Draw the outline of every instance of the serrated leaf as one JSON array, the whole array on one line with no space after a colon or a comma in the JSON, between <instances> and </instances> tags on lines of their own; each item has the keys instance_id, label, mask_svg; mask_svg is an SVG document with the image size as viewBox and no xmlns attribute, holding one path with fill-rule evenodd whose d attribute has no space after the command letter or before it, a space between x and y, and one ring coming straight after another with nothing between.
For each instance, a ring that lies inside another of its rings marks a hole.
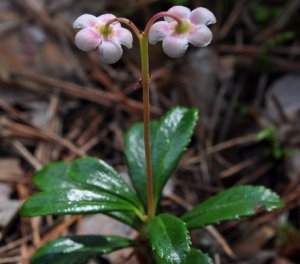
<instances>
[{"instance_id":1,"label":"serrated leaf","mask_svg":"<svg viewBox=\"0 0 300 264\"><path fill-rule=\"evenodd\" d=\"M190 250L190 239L186 225L181 219L175 216L168 214L162 214L151 219L148 223L147 231L151 246L154 253L155 258L158 264L181 264L185 263L186 258Z\"/></svg>"},{"instance_id":2,"label":"serrated leaf","mask_svg":"<svg viewBox=\"0 0 300 264\"><path fill-rule=\"evenodd\" d=\"M264 208L269 211L283 206L283 202L277 194L266 188L261 186L242 186L238 187L235 187L222 192L208 199L191 210L182 216L182 218L186 223L189 229L201 228L206 225L219 223L224 220L231 220L238 219L242 216L249 216L255 214L256 209Z\"/></svg>"},{"instance_id":3,"label":"serrated leaf","mask_svg":"<svg viewBox=\"0 0 300 264\"><path fill-rule=\"evenodd\" d=\"M155 140L153 143L153 156L154 192L155 200L158 201L162 190L181 157L191 139L198 117L198 111L195 109L189 109L180 107L176 107L169 112L164 116L156 133Z\"/></svg>"},{"instance_id":4,"label":"serrated leaf","mask_svg":"<svg viewBox=\"0 0 300 264\"><path fill-rule=\"evenodd\" d=\"M101 190L120 197L125 200L131 203L135 206L142 211L143 206L133 191L129 187L123 178L110 166L103 161L99 159L90 157L84 157L76 160L72 162L67 172L69 177L74 181L97 187Z\"/></svg>"},{"instance_id":5,"label":"serrated leaf","mask_svg":"<svg viewBox=\"0 0 300 264\"><path fill-rule=\"evenodd\" d=\"M86 158L68 162L54 162L47 165L37 173L34 179L35 185L44 192L35 195L28 200L23 206L21 213L25 216L30 216L54 214L87 214L100 212L108 215L131 226L136 229L140 229L141 221L137 216L143 219L143 209L141 204L135 195L115 171L115 170L100 160L92 158ZM102 170L102 172L98 171L93 174L93 169L98 170ZM101 182L103 178L103 188L100 188ZM95 179L95 175L99 175L100 179ZM68 174L70 170L73 180ZM90 167L85 170L85 166ZM83 175L82 180L79 175ZM115 206L115 202L120 204ZM120 190L116 189L119 185ZM78 171L74 172L75 168Z\"/></svg>"},{"instance_id":6,"label":"serrated leaf","mask_svg":"<svg viewBox=\"0 0 300 264\"><path fill-rule=\"evenodd\" d=\"M213 262L211 258L206 254L197 249L191 248L191 250L187 257L187 258L184 264L213 264Z\"/></svg>"},{"instance_id":7,"label":"serrated leaf","mask_svg":"<svg viewBox=\"0 0 300 264\"><path fill-rule=\"evenodd\" d=\"M120 249L133 246L134 242L122 237L106 236L70 236L68 237L63 237L52 241L46 244L38 250L32 258L30 263L33 264L77 264L90 259L90 258L104 255Z\"/></svg>"},{"instance_id":8,"label":"serrated leaf","mask_svg":"<svg viewBox=\"0 0 300 264\"><path fill-rule=\"evenodd\" d=\"M134 211L135 209L133 205L126 201L114 195L107 193L101 193L90 188L90 190L76 188L78 189L61 189L38 193L30 197L23 205L20 212L22 216L29 217L56 214L81 214L104 213L114 211Z\"/></svg>"},{"instance_id":9,"label":"serrated leaf","mask_svg":"<svg viewBox=\"0 0 300 264\"><path fill-rule=\"evenodd\" d=\"M52 162L54 163L50 163L44 167L39 171L38 171L33 180L33 183L41 190L45 191L53 189L55 189L74 188L76 185L73 181L69 179L67 175L67 171L69 168L71 164L70 162Z\"/></svg>"},{"instance_id":10,"label":"serrated leaf","mask_svg":"<svg viewBox=\"0 0 300 264\"><path fill-rule=\"evenodd\" d=\"M147 187L146 166L145 161L144 138L144 129L142 123L137 123L132 126L127 132L125 136L125 147L124 151L126 158L128 166L129 171L129 175L132 181L132 183L137 193L145 208L147 203ZM155 133L156 133L159 122L155 121L151 121L151 142L154 142L155 138Z\"/></svg>"},{"instance_id":11,"label":"serrated leaf","mask_svg":"<svg viewBox=\"0 0 300 264\"><path fill-rule=\"evenodd\" d=\"M163 116L160 121L151 121L151 141L152 163L154 190L154 195L155 205L159 201L160 195L164 186L175 168L187 146L190 141L198 116L197 110L180 107L176 107ZM147 200L147 189L144 148L143 131L143 124L140 123L133 126L127 133L125 137L125 154L127 161L131 178L135 188L145 207Z\"/></svg>"}]
</instances>

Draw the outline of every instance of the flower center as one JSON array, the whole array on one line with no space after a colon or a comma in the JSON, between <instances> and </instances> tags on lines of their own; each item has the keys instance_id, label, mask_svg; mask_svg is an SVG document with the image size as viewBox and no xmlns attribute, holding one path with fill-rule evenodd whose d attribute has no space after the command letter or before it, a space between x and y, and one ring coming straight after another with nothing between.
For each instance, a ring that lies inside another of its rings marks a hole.
<instances>
[{"instance_id":1,"label":"flower center","mask_svg":"<svg viewBox=\"0 0 300 264\"><path fill-rule=\"evenodd\" d=\"M97 32L98 32L105 37L107 37L113 33L113 30L111 26L108 26L100 24L97 28Z\"/></svg>"},{"instance_id":2,"label":"flower center","mask_svg":"<svg viewBox=\"0 0 300 264\"><path fill-rule=\"evenodd\" d=\"M181 34L188 32L192 27L192 25L188 22L186 20L182 20L182 21L183 22L179 23L176 24L174 29L176 33Z\"/></svg>"}]
</instances>

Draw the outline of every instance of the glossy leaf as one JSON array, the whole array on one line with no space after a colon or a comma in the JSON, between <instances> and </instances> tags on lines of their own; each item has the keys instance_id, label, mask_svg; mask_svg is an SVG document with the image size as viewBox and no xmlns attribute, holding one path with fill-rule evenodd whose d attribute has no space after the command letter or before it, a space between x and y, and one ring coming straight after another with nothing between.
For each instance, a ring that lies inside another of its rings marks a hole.
<instances>
[{"instance_id":1,"label":"glossy leaf","mask_svg":"<svg viewBox=\"0 0 300 264\"><path fill-rule=\"evenodd\" d=\"M155 203L157 203L160 198L161 191L175 168L187 146L190 141L198 116L197 110L180 107L176 107L163 116L161 120L157 122L157 121L151 123L151 142L152 162L154 189L154 195ZM125 139L125 153L131 178L135 188L142 202L146 205L146 197L147 191L145 161L143 134L143 124L140 123L133 126L127 133Z\"/></svg>"},{"instance_id":2,"label":"glossy leaf","mask_svg":"<svg viewBox=\"0 0 300 264\"><path fill-rule=\"evenodd\" d=\"M197 249L191 248L191 250L187 257L187 258L184 264L213 264L213 262L211 258L206 254Z\"/></svg>"},{"instance_id":3,"label":"glossy leaf","mask_svg":"<svg viewBox=\"0 0 300 264\"><path fill-rule=\"evenodd\" d=\"M140 229L141 221L136 214L143 218L143 209L141 204L135 194L129 188L122 178L115 172L115 170L103 162L95 158L83 158L72 162L54 162L47 165L37 173L34 179L35 185L44 192L35 195L28 200L23 206L21 213L25 216L30 216L54 214L71 214L104 213L131 226L136 229ZM103 180L102 188L100 187ZM98 174L99 178L95 178Z\"/></svg>"},{"instance_id":4,"label":"glossy leaf","mask_svg":"<svg viewBox=\"0 0 300 264\"><path fill-rule=\"evenodd\" d=\"M137 217L135 213L131 212L123 211L111 211L113 212L104 213L107 215L113 218L130 226L137 230L141 230L142 228L142 221Z\"/></svg>"},{"instance_id":5,"label":"glossy leaf","mask_svg":"<svg viewBox=\"0 0 300 264\"><path fill-rule=\"evenodd\" d=\"M224 220L238 219L242 216L247 216L255 214L256 210L266 209L268 211L283 206L283 202L277 194L262 186L242 186L238 187L235 187L222 192L208 199L191 210L182 216L182 219L186 222L189 229L200 228L206 225L219 223Z\"/></svg>"},{"instance_id":6,"label":"glossy leaf","mask_svg":"<svg viewBox=\"0 0 300 264\"><path fill-rule=\"evenodd\" d=\"M68 176L75 181L78 182L97 187L101 190L120 197L136 206L138 209L142 210L142 206L141 203L135 194L129 187L123 178L110 166L101 160L96 158L88 157L84 157L86 158L81 158L72 162L68 170Z\"/></svg>"},{"instance_id":7,"label":"glossy leaf","mask_svg":"<svg viewBox=\"0 0 300 264\"><path fill-rule=\"evenodd\" d=\"M71 164L70 162L52 162L54 163L50 163L41 169L35 176L33 180L33 183L41 190L45 191L54 189L69 188L73 188L77 185L67 176L67 171L69 168Z\"/></svg>"},{"instance_id":8,"label":"glossy leaf","mask_svg":"<svg viewBox=\"0 0 300 264\"><path fill-rule=\"evenodd\" d=\"M126 238L109 236L72 236L68 237L63 237L52 241L46 244L38 250L32 258L30 263L33 264L77 264L90 259L90 258L95 257L101 256L120 249L133 246L135 244Z\"/></svg>"},{"instance_id":9,"label":"glossy leaf","mask_svg":"<svg viewBox=\"0 0 300 264\"><path fill-rule=\"evenodd\" d=\"M81 214L102 213L114 211L134 211L135 209L132 204L116 196L106 193L101 193L90 187L90 190L84 189L61 189L38 193L30 197L23 205L20 212L22 216L30 217L37 216L55 214Z\"/></svg>"},{"instance_id":10,"label":"glossy leaf","mask_svg":"<svg viewBox=\"0 0 300 264\"><path fill-rule=\"evenodd\" d=\"M143 203L143 204L146 209L147 197L147 187L146 166L145 161L144 138L144 129L142 123L137 123L132 126L128 131L125 136L125 147L124 151L128 165L129 170L129 174L132 180L133 185L138 194L139 197ZM154 136L157 130L159 123L156 121L151 121L151 142L155 140Z\"/></svg>"},{"instance_id":11,"label":"glossy leaf","mask_svg":"<svg viewBox=\"0 0 300 264\"><path fill-rule=\"evenodd\" d=\"M154 191L155 200L158 201L162 190L181 157L191 139L198 117L198 111L195 109L191 109L176 107L164 116L160 123L159 129L157 130L153 147L153 157Z\"/></svg>"},{"instance_id":12,"label":"glossy leaf","mask_svg":"<svg viewBox=\"0 0 300 264\"><path fill-rule=\"evenodd\" d=\"M190 251L190 239L186 225L181 219L169 214L162 214L151 219L148 223L148 228L147 230L151 246L155 257L158 264L181 264L185 263L186 258Z\"/></svg>"}]
</instances>

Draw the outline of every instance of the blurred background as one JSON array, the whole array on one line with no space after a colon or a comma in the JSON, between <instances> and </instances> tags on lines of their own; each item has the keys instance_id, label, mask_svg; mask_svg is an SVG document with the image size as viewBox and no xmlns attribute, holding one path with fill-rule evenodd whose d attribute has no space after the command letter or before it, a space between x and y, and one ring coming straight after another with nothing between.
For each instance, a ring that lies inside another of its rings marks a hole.
<instances>
[{"instance_id":1,"label":"blurred background","mask_svg":"<svg viewBox=\"0 0 300 264\"><path fill-rule=\"evenodd\" d=\"M0 263L27 263L31 254L44 243L61 235L79 233L84 234L99 233L135 236L133 231L104 216L65 216L28 219L19 219L18 210L23 200L36 191L32 183L33 174L48 162L59 160L70 160L87 155L99 157L115 167L126 177L127 170L123 152L123 135L132 124L142 120L142 113L138 43L130 50L124 49L124 55L118 63L111 65L101 63L96 52L85 53L77 49L74 44L75 31L72 27L73 21L83 13L98 15L108 12L131 19L142 30L148 19L157 12L167 10L172 6L178 4L194 8L201 6L208 8L216 15L218 22L211 27L215 38L209 47L198 49L190 47L186 56L175 60L163 54L160 44L150 47L152 119L158 118L170 108L177 105L199 108L200 118L191 144L163 194L162 209L179 215L207 197L229 187L246 184L264 185L279 193L285 200L285 207L268 214L259 209L255 217L229 222L192 233L193 244L214 258L215 263L262 263L293 264L300 263L300 212L299 208L300 184L300 0L139 0L87 0L83 1L67 0L0 0ZM105 259L94 260L90 263L136 263L128 249Z\"/></svg>"}]
</instances>

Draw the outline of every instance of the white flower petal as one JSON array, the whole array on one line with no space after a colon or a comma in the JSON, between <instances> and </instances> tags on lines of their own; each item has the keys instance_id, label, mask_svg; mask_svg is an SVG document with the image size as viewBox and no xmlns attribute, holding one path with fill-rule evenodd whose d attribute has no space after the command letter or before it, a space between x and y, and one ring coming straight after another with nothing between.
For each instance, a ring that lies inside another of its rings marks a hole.
<instances>
[{"instance_id":1,"label":"white flower petal","mask_svg":"<svg viewBox=\"0 0 300 264\"><path fill-rule=\"evenodd\" d=\"M207 9L202 7L201 7L194 9L191 13L190 18L190 22L191 22L196 25L205 24L203 25L208 25L216 23L216 19L213 13Z\"/></svg>"},{"instance_id":2,"label":"white flower petal","mask_svg":"<svg viewBox=\"0 0 300 264\"><path fill-rule=\"evenodd\" d=\"M74 21L73 26L75 28L79 28L94 27L97 23L97 18L95 16L88 14L84 14L79 17Z\"/></svg>"},{"instance_id":3,"label":"white flower petal","mask_svg":"<svg viewBox=\"0 0 300 264\"><path fill-rule=\"evenodd\" d=\"M170 13L177 16L182 19L188 19L191 13L191 10L188 8L184 6L175 6L171 8L167 11ZM174 19L169 17L165 17L164 19L169 22L174 21Z\"/></svg>"},{"instance_id":4,"label":"white flower petal","mask_svg":"<svg viewBox=\"0 0 300 264\"><path fill-rule=\"evenodd\" d=\"M116 38L118 39L120 43L128 48L132 48L133 38L132 34L128 29L120 27L115 29Z\"/></svg>"},{"instance_id":5,"label":"white flower petal","mask_svg":"<svg viewBox=\"0 0 300 264\"><path fill-rule=\"evenodd\" d=\"M100 35L96 33L93 29L88 28L84 28L77 33L75 37L75 43L78 48L84 51L90 51L96 48L100 44L101 40L101 39Z\"/></svg>"},{"instance_id":6,"label":"white flower petal","mask_svg":"<svg viewBox=\"0 0 300 264\"><path fill-rule=\"evenodd\" d=\"M199 47L203 47L209 45L212 40L212 33L208 27L203 25L196 27L191 33L187 36L188 40L192 45Z\"/></svg>"},{"instance_id":7,"label":"white flower petal","mask_svg":"<svg viewBox=\"0 0 300 264\"><path fill-rule=\"evenodd\" d=\"M106 24L109 20L116 18L116 16L112 14L104 14L97 17L98 22L102 24ZM121 24L119 22L115 22L111 24L112 26L121 27Z\"/></svg>"},{"instance_id":8,"label":"white flower petal","mask_svg":"<svg viewBox=\"0 0 300 264\"><path fill-rule=\"evenodd\" d=\"M158 42L158 41L162 41L164 38L172 33L172 28L171 23L164 21L161 21L154 23L150 29L149 34L149 43L154 44Z\"/></svg>"},{"instance_id":9,"label":"white flower petal","mask_svg":"<svg viewBox=\"0 0 300 264\"><path fill-rule=\"evenodd\" d=\"M186 38L178 36L167 36L163 41L163 51L169 56L173 58L182 57L180 56L184 55L188 47L188 42Z\"/></svg>"},{"instance_id":10,"label":"white flower petal","mask_svg":"<svg viewBox=\"0 0 300 264\"><path fill-rule=\"evenodd\" d=\"M103 40L99 47L100 58L102 62L109 64L112 64L117 62L121 57L123 53L123 51L120 44L110 40Z\"/></svg>"}]
</instances>

